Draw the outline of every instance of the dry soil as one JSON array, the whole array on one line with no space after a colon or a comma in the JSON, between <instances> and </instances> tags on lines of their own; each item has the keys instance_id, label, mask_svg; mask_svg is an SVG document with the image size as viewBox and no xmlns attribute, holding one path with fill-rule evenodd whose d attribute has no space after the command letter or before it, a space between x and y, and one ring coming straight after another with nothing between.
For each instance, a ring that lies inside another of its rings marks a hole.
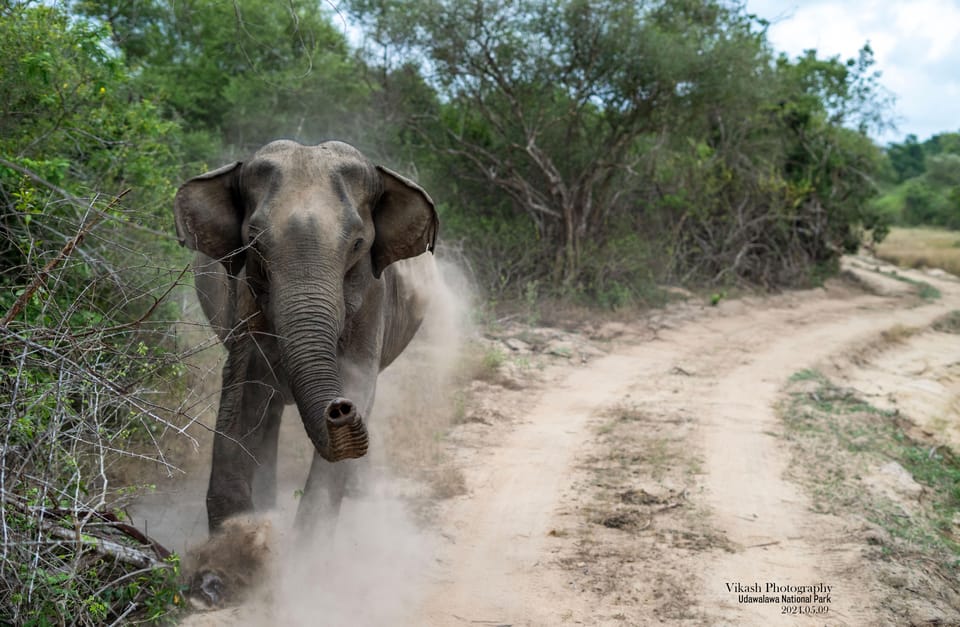
<instances>
[{"instance_id":1,"label":"dry soil","mask_svg":"<svg viewBox=\"0 0 960 627\"><path fill-rule=\"evenodd\" d=\"M245 606L192 619L195 624L274 623L280 611L291 624L506 625L780 625L959 624L956 577L938 583L953 591L925 590L931 578L911 578L908 560L898 578L883 574L896 557L895 545L861 508L817 507L808 456L782 419L788 384L795 373L815 371L920 430L932 443L957 445L960 335L931 331L932 322L960 306L960 281L947 274L893 269L867 257L845 259L846 277L818 289L708 303L694 296L636 320L581 325L576 331L508 323L479 341L482 350L493 356L481 381L466 384L452 395L452 427L436 431L417 463L435 487L397 478L386 455L375 466L370 490L357 490L338 529L338 559L322 553L301 554L295 595L276 591L277 572ZM169 492L197 504L185 521L164 523L160 508L144 505L140 513L157 533L192 535L202 523L202 479ZM908 517L930 491L908 474L885 483ZM380 393L392 414L403 414L402 395L392 390L389 371ZM815 586L819 598L793 604L782 597L800 586ZM871 473L897 474L867 465L858 480L867 491ZM284 489L291 492L303 469L288 472ZM939 290L939 297L920 297L921 281ZM393 370L422 368L423 362L400 360ZM744 602L743 595L780 598L770 602ZM277 560L297 560L288 549L277 548ZM913 586L909 602L892 603ZM302 465L308 457L302 452L290 457ZM816 467L831 463L829 451Z\"/></svg>"}]
</instances>

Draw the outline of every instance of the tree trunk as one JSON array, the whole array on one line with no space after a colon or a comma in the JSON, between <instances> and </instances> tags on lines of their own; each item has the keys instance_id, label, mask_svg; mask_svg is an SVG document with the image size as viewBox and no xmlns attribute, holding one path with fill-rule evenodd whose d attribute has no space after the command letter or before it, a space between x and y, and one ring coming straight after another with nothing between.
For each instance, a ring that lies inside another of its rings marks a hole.
<instances>
[{"instance_id":1,"label":"tree trunk","mask_svg":"<svg viewBox=\"0 0 960 627\"><path fill-rule=\"evenodd\" d=\"M574 285L579 274L580 268L580 257L581 239L578 232L575 207L571 204L563 207L563 216L561 234L561 242L558 242L558 249L554 272L554 279L556 283L566 289Z\"/></svg>"}]
</instances>

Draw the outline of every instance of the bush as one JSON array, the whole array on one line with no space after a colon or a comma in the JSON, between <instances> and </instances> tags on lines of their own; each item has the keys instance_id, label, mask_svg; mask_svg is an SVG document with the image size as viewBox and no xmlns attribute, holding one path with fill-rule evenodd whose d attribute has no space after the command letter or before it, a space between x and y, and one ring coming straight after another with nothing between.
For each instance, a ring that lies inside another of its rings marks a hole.
<instances>
[{"instance_id":1,"label":"bush","mask_svg":"<svg viewBox=\"0 0 960 627\"><path fill-rule=\"evenodd\" d=\"M772 288L802 284L858 244L866 229L883 236L883 215L866 213L863 206L875 192L872 178L888 164L866 134L868 127L882 123L886 103L874 72L872 51L866 45L854 60L820 59L812 49L798 58L776 57L764 38L767 25L738 4L701 0L640 6L635 3L539 2L495 3L478 12L473 5L452 1L383 3L355 0L346 4L377 45L367 59L379 64L385 85L398 58L428 59L436 98L408 116L406 127L435 155L428 160L439 195L456 200L445 216L445 237L453 231L475 258L481 281L494 294L520 294L529 281L539 281L539 293L583 294L611 307L634 299L656 281L740 282ZM497 23L496 45L491 45L486 25Z\"/></svg>"},{"instance_id":2,"label":"bush","mask_svg":"<svg viewBox=\"0 0 960 627\"><path fill-rule=\"evenodd\" d=\"M0 412L4 422L0 443L0 522L5 544L0 560L0 624L102 624L122 619L160 619L179 603L176 561L124 522L121 508L129 493L114 477L114 466L137 438L150 439L167 425L170 414L157 400L164 379L180 374L180 358L174 353L170 330L177 310L165 297L179 282L180 272L157 262L177 248L173 237L167 234L169 204L177 174L177 126L161 119L154 105L133 95L130 73L112 49L108 29L71 15L63 8L51 4L7 3L0 11L0 179L0 341Z\"/></svg>"},{"instance_id":3,"label":"bush","mask_svg":"<svg viewBox=\"0 0 960 627\"><path fill-rule=\"evenodd\" d=\"M605 309L615 309L626 306L640 305L651 306L665 303L665 294L658 286L658 277L663 277L666 269L665 260L667 256L663 246L642 237L640 229L624 221L619 228L610 228L606 239L599 242L587 242L582 254L583 266L580 282L577 286L578 296Z\"/></svg>"},{"instance_id":4,"label":"bush","mask_svg":"<svg viewBox=\"0 0 960 627\"><path fill-rule=\"evenodd\" d=\"M944 187L951 187L960 186L960 155L948 153L929 157L926 161L926 173L927 179L932 185Z\"/></svg>"},{"instance_id":5,"label":"bush","mask_svg":"<svg viewBox=\"0 0 960 627\"><path fill-rule=\"evenodd\" d=\"M908 225L926 225L945 226L949 228L955 228L960 227L960 216L950 216L948 200L940 194L923 178L910 179L904 186L903 195L903 220Z\"/></svg>"},{"instance_id":6,"label":"bush","mask_svg":"<svg viewBox=\"0 0 960 627\"><path fill-rule=\"evenodd\" d=\"M24 281L0 295L0 412L6 417L0 449L0 487L3 505L0 521L6 547L0 559L0 623L100 625L122 617L156 619L168 614L179 602L176 564L125 523L121 508L131 494L114 473L113 467L123 455L151 459L131 451L131 442L151 439L167 425L172 412L158 404L158 387L164 379L181 375L180 358L170 350L169 330L171 322L157 276L131 280L154 263L151 259L128 257L128 266L114 266L97 255L97 236L110 235L115 242L122 228L96 230L96 223L86 216L59 252L44 251L40 239L26 240L40 263L17 269ZM44 211L30 223L41 225L52 211ZM110 213L110 205L91 204L91 210ZM114 271L101 273L91 268L91 261ZM55 222L60 229L70 223L61 217ZM162 452L156 451L156 462L164 464Z\"/></svg>"},{"instance_id":7,"label":"bush","mask_svg":"<svg viewBox=\"0 0 960 627\"><path fill-rule=\"evenodd\" d=\"M454 247L461 251L463 258L469 261L470 268L477 284L487 295L496 300L522 297L522 291L525 284L545 277L549 266L544 263L544 251L535 244L537 240L536 229L528 217L492 208L486 215L471 213L442 204L438 209L442 227L442 238L446 247Z\"/></svg>"}]
</instances>

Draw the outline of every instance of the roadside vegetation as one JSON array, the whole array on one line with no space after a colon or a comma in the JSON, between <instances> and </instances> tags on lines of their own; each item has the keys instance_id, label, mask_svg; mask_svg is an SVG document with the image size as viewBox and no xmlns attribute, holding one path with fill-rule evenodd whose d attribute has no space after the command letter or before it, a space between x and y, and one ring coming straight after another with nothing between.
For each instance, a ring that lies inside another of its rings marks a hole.
<instances>
[{"instance_id":1,"label":"roadside vegetation","mask_svg":"<svg viewBox=\"0 0 960 627\"><path fill-rule=\"evenodd\" d=\"M921 142L916 136L910 135L901 143L891 143L886 147L887 165L879 174L878 182L880 193L869 202L873 212L879 215L884 223L895 225L885 239L880 240L874 248L878 257L895 264L913 268L938 268L954 274L960 274L960 175L960 132L947 132L934 135Z\"/></svg>"},{"instance_id":2,"label":"roadside vegetation","mask_svg":"<svg viewBox=\"0 0 960 627\"><path fill-rule=\"evenodd\" d=\"M443 204L447 238L460 241L482 286L495 296L515 297L530 289L614 307L645 301L664 283L744 284L769 288L812 283L832 271L839 253L856 248L863 232L884 228L864 203L874 192L870 175L883 165L884 155L864 134L884 122L888 102L878 87L871 48L864 47L856 59L819 58L813 50L795 60L775 53L764 38L766 23L729 4L700 1L663 4L612 2L353 2L347 3L368 36L364 53L393 87L393 77L408 79L415 58L427 69L421 80L430 97L401 126L425 158L416 160Z\"/></svg>"},{"instance_id":3,"label":"roadside vegetation","mask_svg":"<svg viewBox=\"0 0 960 627\"><path fill-rule=\"evenodd\" d=\"M172 0L22 0L0 5L0 367L0 533L0 622L19 624L91 624L171 618L180 604L176 559L125 525L124 503L136 492L119 470L127 457L176 473L159 444L163 437L182 437L197 408L180 401L194 350L176 334L189 293L188 255L176 245L169 206L178 183L282 136L309 143L335 137L353 143L373 158L417 178L438 202L443 224L441 253L463 265L488 302L508 304L534 321L542 301L612 309L663 303L664 284L704 288L721 299L728 289L773 289L814 284L836 270L840 254L884 237L888 223L929 214L870 202L885 171L946 186L955 149L946 135L918 170L899 165L892 147L885 153L867 135L885 124L890 102L879 85L869 45L852 59L778 55L766 39L767 24L735 3L706 0L660 3L571 0L545 3L526 0L344 2L338 12L315 0L203 2ZM493 352L483 355L479 369L496 373L504 356ZM360 30L349 40L346 20Z\"/></svg>"},{"instance_id":4,"label":"roadside vegetation","mask_svg":"<svg viewBox=\"0 0 960 627\"><path fill-rule=\"evenodd\" d=\"M907 623L921 622L926 609L944 603L955 608L958 600L946 582L955 581L960 563L960 538L957 534L957 524L960 519L960 459L948 445L933 440L900 411L880 409L863 400L855 390L840 387L818 370L802 370L791 377L780 409L793 458L789 475L808 490L817 513L853 516L862 521L862 528L849 530L861 534L870 547L866 555L873 560L877 583L890 591L883 600L884 608ZM934 324L935 330L950 324L953 315ZM902 341L880 338L883 343ZM900 339L902 332L897 331L892 335Z\"/></svg>"},{"instance_id":5,"label":"roadside vegetation","mask_svg":"<svg viewBox=\"0 0 960 627\"><path fill-rule=\"evenodd\" d=\"M874 209L893 223L905 226L935 226L950 229L960 229L960 132L938 133L921 142L915 135L908 135L902 143L891 143L886 150L889 167L882 179L882 193L871 203Z\"/></svg>"},{"instance_id":6,"label":"roadside vegetation","mask_svg":"<svg viewBox=\"0 0 960 627\"><path fill-rule=\"evenodd\" d=\"M165 119L154 103L136 97L129 68L109 50L108 27L72 18L64 9L49 4L6 5L0 11L0 108L0 265L0 413L3 426L0 430L0 623L27 625L99 625L121 620L158 620L178 606L177 560L126 523L123 505L131 490L114 473L115 464L130 453L130 441L148 441L165 429L171 412L161 405L159 391L183 373L171 329L180 312L168 295L177 286L183 266L168 234L167 206L180 168L175 122ZM140 456L146 464L166 464L155 452Z\"/></svg>"}]
</instances>

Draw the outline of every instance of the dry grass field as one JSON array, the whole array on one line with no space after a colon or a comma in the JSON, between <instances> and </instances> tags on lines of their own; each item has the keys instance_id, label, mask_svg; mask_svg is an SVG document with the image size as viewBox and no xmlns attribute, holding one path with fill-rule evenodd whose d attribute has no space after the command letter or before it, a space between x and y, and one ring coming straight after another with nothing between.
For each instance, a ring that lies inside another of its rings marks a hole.
<instances>
[{"instance_id":1,"label":"dry grass field","mask_svg":"<svg viewBox=\"0 0 960 627\"><path fill-rule=\"evenodd\" d=\"M894 264L911 268L933 267L942 269L955 275L960 275L960 232L931 228L894 228L884 242L877 246L877 257Z\"/></svg>"}]
</instances>

